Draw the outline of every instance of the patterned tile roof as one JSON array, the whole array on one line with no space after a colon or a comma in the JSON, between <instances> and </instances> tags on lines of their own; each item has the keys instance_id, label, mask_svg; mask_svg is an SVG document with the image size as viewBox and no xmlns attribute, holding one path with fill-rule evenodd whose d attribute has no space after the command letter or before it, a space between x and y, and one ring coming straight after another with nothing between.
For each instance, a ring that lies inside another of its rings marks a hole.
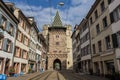
<instances>
[{"instance_id":1,"label":"patterned tile roof","mask_svg":"<svg viewBox=\"0 0 120 80\"><path fill-rule=\"evenodd\" d=\"M59 15L59 12L57 11L55 16L54 19L53 24L52 22L52 27L62 27L62 22Z\"/></svg>"}]
</instances>

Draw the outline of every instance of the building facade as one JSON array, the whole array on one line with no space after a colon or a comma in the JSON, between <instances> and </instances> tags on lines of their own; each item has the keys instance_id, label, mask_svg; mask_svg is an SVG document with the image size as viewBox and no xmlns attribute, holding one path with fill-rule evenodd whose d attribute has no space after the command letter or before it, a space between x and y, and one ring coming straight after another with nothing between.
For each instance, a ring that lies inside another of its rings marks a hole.
<instances>
[{"instance_id":1,"label":"building facade","mask_svg":"<svg viewBox=\"0 0 120 80\"><path fill-rule=\"evenodd\" d=\"M73 48L74 46L73 50L74 52L73 53L73 57L75 69L76 72L83 71L81 72L89 73L90 69L92 69L91 53L90 46L90 33L87 19L83 19L80 24L75 26L75 30L72 35L73 43Z\"/></svg>"},{"instance_id":2,"label":"building facade","mask_svg":"<svg viewBox=\"0 0 120 80\"><path fill-rule=\"evenodd\" d=\"M42 49L41 50L42 46L41 41L40 34L38 34L38 40L36 48L36 54L37 52L36 57L36 65L37 71L39 71L41 67L41 61Z\"/></svg>"},{"instance_id":3,"label":"building facade","mask_svg":"<svg viewBox=\"0 0 120 80\"><path fill-rule=\"evenodd\" d=\"M117 71L118 71L115 55L114 49L112 43L113 45L112 38L112 30L110 24L111 24L110 19L109 10L108 5L109 7L108 1L110 0L100 0L102 1L96 0L94 4L93 5L93 9L92 7L87 16L88 21L89 19L89 24L91 36L90 38L91 38L92 55L93 69L93 73L97 74L98 75L108 75L112 74Z\"/></svg>"},{"instance_id":4,"label":"building facade","mask_svg":"<svg viewBox=\"0 0 120 80\"><path fill-rule=\"evenodd\" d=\"M36 56L39 54L36 52L37 48L38 36L39 31L37 27L33 17L29 17L28 19L31 25L30 32L30 41L29 45L30 43L29 48L29 56L28 61L29 69L32 69L33 71L37 71L37 65L36 61L37 63Z\"/></svg>"},{"instance_id":5,"label":"building facade","mask_svg":"<svg viewBox=\"0 0 120 80\"><path fill-rule=\"evenodd\" d=\"M18 20L17 19L14 15L12 11L8 8L2 0L0 2L0 73L3 74L7 74L8 76L8 71L9 67L13 65L13 58L15 46L15 42L17 29Z\"/></svg>"},{"instance_id":6,"label":"building facade","mask_svg":"<svg viewBox=\"0 0 120 80\"><path fill-rule=\"evenodd\" d=\"M11 68L15 70L14 71L15 74L24 73L24 74L37 71L40 71L41 68L45 70L46 70L46 52L47 48L46 41L42 34L40 33L38 28L37 27L33 17L29 17L29 18L24 15L22 11L18 8L16 8L14 4L9 2L5 3L1 0L0 3L0 73L3 74L7 74L9 77L9 71Z\"/></svg>"},{"instance_id":7,"label":"building facade","mask_svg":"<svg viewBox=\"0 0 120 80\"><path fill-rule=\"evenodd\" d=\"M80 39L80 29L79 25L76 25L74 29L75 30L72 35L71 38L72 36L73 44L72 42L73 48L73 62L74 66L72 67L74 67L74 71L79 72L81 69L81 52Z\"/></svg>"},{"instance_id":8,"label":"building facade","mask_svg":"<svg viewBox=\"0 0 120 80\"><path fill-rule=\"evenodd\" d=\"M75 25L75 27L71 37L72 39L72 43L73 49L72 47L73 59L73 70L76 71L77 71L78 66L77 62L77 58L76 45L77 44L76 41L76 29L78 26L79 25Z\"/></svg>"},{"instance_id":9,"label":"building facade","mask_svg":"<svg viewBox=\"0 0 120 80\"><path fill-rule=\"evenodd\" d=\"M15 50L14 55L14 59L13 66L15 70L15 73L19 73L22 72L27 73L28 71L28 60L29 46L30 34L29 36L30 31L30 27L31 27L27 19L20 9L16 8L14 10L14 14L19 21L18 26L16 39Z\"/></svg>"},{"instance_id":10,"label":"building facade","mask_svg":"<svg viewBox=\"0 0 120 80\"><path fill-rule=\"evenodd\" d=\"M42 33L39 34L40 38L41 50L40 48L41 52L41 56L40 63L41 64L40 69L45 70L47 69L47 64L46 66L47 60L46 61L47 57L47 44L45 39Z\"/></svg>"},{"instance_id":11,"label":"building facade","mask_svg":"<svg viewBox=\"0 0 120 80\"><path fill-rule=\"evenodd\" d=\"M118 0L110 0L109 3L109 12L110 14L111 26L113 34L112 33L113 41L113 48L115 48L116 57L117 61L118 72L120 72L120 37L119 39L120 33L120 26L119 28L120 22L120 1Z\"/></svg>"},{"instance_id":12,"label":"building facade","mask_svg":"<svg viewBox=\"0 0 120 80\"><path fill-rule=\"evenodd\" d=\"M60 18L58 11L57 11L56 15L54 19L54 23L53 21L52 26L48 27L46 24L43 28L43 34L45 38L48 42L48 46L47 59L47 67L48 65L47 69L60 69L58 70L65 69L72 69L73 65L72 58L72 41L71 37L72 33L72 30L70 25L66 26L63 26L61 21Z\"/></svg>"},{"instance_id":13,"label":"building facade","mask_svg":"<svg viewBox=\"0 0 120 80\"><path fill-rule=\"evenodd\" d=\"M81 66L81 71L86 72L84 73L89 73L89 72L92 67L91 61L91 57L90 44L90 35L89 28L88 24L89 24L87 20L88 19L83 19L80 24L79 27L80 27L79 30L80 30L79 37L80 39L77 41L80 42L80 48L79 46L80 52L81 61L80 61L82 68Z\"/></svg>"},{"instance_id":14,"label":"building facade","mask_svg":"<svg viewBox=\"0 0 120 80\"><path fill-rule=\"evenodd\" d=\"M77 54L79 51L78 49L80 49L80 59L81 63L82 63L80 69L82 69L83 72L92 72L97 75L112 75L116 72L119 72L120 70L120 64L119 43L119 33L120 27L119 29L120 21L120 1L118 0L95 0L95 1L91 8L87 14L85 18L86 19L83 19L78 27L80 33L80 40L76 38L75 37L77 43L77 39L80 43L80 48L79 48L76 46L76 53L74 52L73 55L74 56L75 56L74 54ZM76 31L77 34L77 30L73 32L73 36L74 35ZM79 43L75 44L78 45L79 45ZM75 48L74 49L75 51Z\"/></svg>"}]
</instances>

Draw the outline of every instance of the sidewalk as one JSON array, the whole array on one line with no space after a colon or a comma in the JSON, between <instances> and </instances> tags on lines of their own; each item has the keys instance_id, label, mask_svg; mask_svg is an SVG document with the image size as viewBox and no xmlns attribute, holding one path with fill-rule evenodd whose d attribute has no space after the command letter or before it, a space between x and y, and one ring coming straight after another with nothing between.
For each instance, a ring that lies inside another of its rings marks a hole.
<instances>
[{"instance_id":1,"label":"sidewalk","mask_svg":"<svg viewBox=\"0 0 120 80\"><path fill-rule=\"evenodd\" d=\"M21 76L15 77L7 77L7 80L29 80L31 78L36 76L37 75L42 74L39 72L34 72L36 73L25 74Z\"/></svg>"},{"instance_id":2,"label":"sidewalk","mask_svg":"<svg viewBox=\"0 0 120 80\"><path fill-rule=\"evenodd\" d=\"M108 80L110 79L100 76L91 75L83 73L73 73L84 78L87 80Z\"/></svg>"}]
</instances>

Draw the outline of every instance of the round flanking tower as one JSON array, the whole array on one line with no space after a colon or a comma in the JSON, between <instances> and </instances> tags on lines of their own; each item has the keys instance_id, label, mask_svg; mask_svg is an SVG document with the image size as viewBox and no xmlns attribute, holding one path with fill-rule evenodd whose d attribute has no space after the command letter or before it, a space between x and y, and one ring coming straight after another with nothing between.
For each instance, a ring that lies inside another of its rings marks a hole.
<instances>
[{"instance_id":1,"label":"round flanking tower","mask_svg":"<svg viewBox=\"0 0 120 80\"><path fill-rule=\"evenodd\" d=\"M58 10L56 13L56 17L55 15L54 20L51 26L45 25L43 27L43 34L48 44L47 60L47 67L48 71L50 69L62 70L63 69L73 69L73 63L72 59L73 61L72 52L72 41L71 37L72 33L72 27L69 25L64 26L63 27L62 22L60 18Z\"/></svg>"}]
</instances>

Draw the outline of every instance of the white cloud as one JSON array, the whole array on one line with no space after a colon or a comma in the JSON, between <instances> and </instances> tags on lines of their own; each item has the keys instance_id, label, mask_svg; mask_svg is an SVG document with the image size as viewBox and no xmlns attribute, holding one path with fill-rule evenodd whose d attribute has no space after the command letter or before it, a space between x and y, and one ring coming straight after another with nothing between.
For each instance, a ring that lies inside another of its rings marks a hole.
<instances>
[{"instance_id":1,"label":"white cloud","mask_svg":"<svg viewBox=\"0 0 120 80\"><path fill-rule=\"evenodd\" d=\"M93 1L95 0L71 0L72 5L75 5L73 6L80 4L87 4L92 2Z\"/></svg>"},{"instance_id":2,"label":"white cloud","mask_svg":"<svg viewBox=\"0 0 120 80\"><path fill-rule=\"evenodd\" d=\"M68 6L70 7L63 10L59 10L60 15L62 19L63 24L71 24L74 28L75 24L79 24L81 20L85 17L87 13L90 8L91 4L93 4L94 0L71 0L73 6ZM35 17L35 19L37 22L39 30L42 30L43 25L45 24L49 24L51 23L50 8L48 7L49 8L44 8L41 6L37 7L39 6L35 7L37 6L30 6L26 4L22 3L20 4L21 3L17 4L16 3L16 7L19 7L23 12L26 16L31 16ZM58 9L52 8L52 22L53 20L53 19L57 10Z\"/></svg>"}]
</instances>

